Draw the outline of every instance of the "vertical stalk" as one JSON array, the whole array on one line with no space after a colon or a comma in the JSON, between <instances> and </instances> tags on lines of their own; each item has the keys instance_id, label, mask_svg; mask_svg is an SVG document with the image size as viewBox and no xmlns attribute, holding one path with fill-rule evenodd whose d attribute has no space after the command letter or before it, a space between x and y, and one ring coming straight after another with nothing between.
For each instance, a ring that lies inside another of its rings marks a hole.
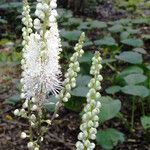
<instances>
[{"instance_id":1,"label":"vertical stalk","mask_svg":"<svg viewBox=\"0 0 150 150\"><path fill-rule=\"evenodd\" d=\"M133 131L134 126L134 122L135 110L135 97L133 97L132 100L132 110L131 123L131 128Z\"/></svg>"},{"instance_id":2,"label":"vertical stalk","mask_svg":"<svg viewBox=\"0 0 150 150\"><path fill-rule=\"evenodd\" d=\"M141 102L142 110L142 115L145 116L145 112L144 105L144 100L145 99L141 98Z\"/></svg>"},{"instance_id":3,"label":"vertical stalk","mask_svg":"<svg viewBox=\"0 0 150 150\"><path fill-rule=\"evenodd\" d=\"M33 133L31 123L31 103L32 102L28 101L28 105L29 119L29 137L31 142L33 142Z\"/></svg>"}]
</instances>

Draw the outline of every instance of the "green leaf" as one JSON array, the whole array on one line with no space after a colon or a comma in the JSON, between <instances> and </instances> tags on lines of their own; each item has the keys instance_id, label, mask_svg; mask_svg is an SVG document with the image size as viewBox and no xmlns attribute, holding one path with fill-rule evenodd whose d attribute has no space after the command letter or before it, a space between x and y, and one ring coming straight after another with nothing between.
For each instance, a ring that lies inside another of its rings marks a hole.
<instances>
[{"instance_id":1,"label":"green leaf","mask_svg":"<svg viewBox=\"0 0 150 150\"><path fill-rule=\"evenodd\" d=\"M143 69L137 66L130 66L126 68L121 72L119 72L121 73L117 75L115 79L116 84L123 85L125 84L124 77L130 74L143 74L144 70L143 72Z\"/></svg>"},{"instance_id":2,"label":"green leaf","mask_svg":"<svg viewBox=\"0 0 150 150\"><path fill-rule=\"evenodd\" d=\"M141 118L141 122L144 129L146 129L150 128L150 116L142 116Z\"/></svg>"},{"instance_id":3,"label":"green leaf","mask_svg":"<svg viewBox=\"0 0 150 150\"><path fill-rule=\"evenodd\" d=\"M104 37L103 39L94 41L94 44L100 46L118 46L118 45L113 37Z\"/></svg>"},{"instance_id":4,"label":"green leaf","mask_svg":"<svg viewBox=\"0 0 150 150\"><path fill-rule=\"evenodd\" d=\"M130 33L126 31L122 32L121 31L120 37L121 41L127 39L129 37Z\"/></svg>"},{"instance_id":5,"label":"green leaf","mask_svg":"<svg viewBox=\"0 0 150 150\"><path fill-rule=\"evenodd\" d=\"M101 112L100 110L99 116L100 120L98 120L102 123L106 121L115 117L119 112L121 108L121 104L120 100L115 100L108 96L104 97L102 97L99 99L102 105Z\"/></svg>"},{"instance_id":6,"label":"green leaf","mask_svg":"<svg viewBox=\"0 0 150 150\"><path fill-rule=\"evenodd\" d=\"M92 77L87 75L82 75L84 76L80 75L77 77L77 86L87 86Z\"/></svg>"},{"instance_id":7,"label":"green leaf","mask_svg":"<svg viewBox=\"0 0 150 150\"><path fill-rule=\"evenodd\" d=\"M131 85L134 84L132 85L137 84L144 82L147 78L145 75L140 74L131 74L125 77L124 78L126 82L126 83L130 85L131 83Z\"/></svg>"},{"instance_id":8,"label":"green leaf","mask_svg":"<svg viewBox=\"0 0 150 150\"><path fill-rule=\"evenodd\" d=\"M113 59L109 58L107 59L102 59L102 64L112 63L116 61L116 59Z\"/></svg>"},{"instance_id":9,"label":"green leaf","mask_svg":"<svg viewBox=\"0 0 150 150\"><path fill-rule=\"evenodd\" d=\"M109 29L110 32L117 33L123 31L123 26L119 24L117 24L115 25L110 28Z\"/></svg>"},{"instance_id":10,"label":"green leaf","mask_svg":"<svg viewBox=\"0 0 150 150\"><path fill-rule=\"evenodd\" d=\"M137 73L138 74L143 74L144 73L143 69L137 66L132 66L125 68L120 74L121 76L125 76L131 74Z\"/></svg>"},{"instance_id":11,"label":"green leaf","mask_svg":"<svg viewBox=\"0 0 150 150\"><path fill-rule=\"evenodd\" d=\"M148 23L148 19L141 18L139 19L135 19L131 21L135 24L147 24Z\"/></svg>"},{"instance_id":12,"label":"green leaf","mask_svg":"<svg viewBox=\"0 0 150 150\"><path fill-rule=\"evenodd\" d=\"M69 41L77 41L79 38L81 34L81 31L77 30L69 31L60 30L62 31L60 33L62 37Z\"/></svg>"},{"instance_id":13,"label":"green leaf","mask_svg":"<svg viewBox=\"0 0 150 150\"><path fill-rule=\"evenodd\" d=\"M78 26L78 30L86 30L91 29L90 23L88 22L81 22L83 23Z\"/></svg>"},{"instance_id":14,"label":"green leaf","mask_svg":"<svg viewBox=\"0 0 150 150\"><path fill-rule=\"evenodd\" d=\"M80 86L75 88L71 91L71 95L78 97L86 97L87 94L89 90L89 88L84 86Z\"/></svg>"},{"instance_id":15,"label":"green leaf","mask_svg":"<svg viewBox=\"0 0 150 150\"><path fill-rule=\"evenodd\" d=\"M127 32L131 34L136 34L140 33L140 31L136 29L128 28L127 27Z\"/></svg>"},{"instance_id":16,"label":"green leaf","mask_svg":"<svg viewBox=\"0 0 150 150\"><path fill-rule=\"evenodd\" d=\"M47 111L52 112L56 111L55 110L56 103L59 101L54 97L56 96L49 96L51 97L47 100L46 101L44 104L44 108L45 107Z\"/></svg>"},{"instance_id":17,"label":"green leaf","mask_svg":"<svg viewBox=\"0 0 150 150\"><path fill-rule=\"evenodd\" d=\"M111 86L105 90L107 94L114 94L120 91L121 89L121 87L119 86Z\"/></svg>"},{"instance_id":18,"label":"green leaf","mask_svg":"<svg viewBox=\"0 0 150 150\"><path fill-rule=\"evenodd\" d=\"M150 40L150 34L142 34L142 38L145 40Z\"/></svg>"},{"instance_id":19,"label":"green leaf","mask_svg":"<svg viewBox=\"0 0 150 150\"><path fill-rule=\"evenodd\" d=\"M130 39L126 39L122 41L120 41L124 44L135 47L140 47L144 45L143 41L141 39L129 38Z\"/></svg>"},{"instance_id":20,"label":"green leaf","mask_svg":"<svg viewBox=\"0 0 150 150\"><path fill-rule=\"evenodd\" d=\"M98 145L101 145L104 150L110 150L114 148L114 146L116 146L120 141L121 143L124 142L125 138L124 140L124 134L115 129L111 128L109 128L101 131L98 131L96 140Z\"/></svg>"},{"instance_id":21,"label":"green leaf","mask_svg":"<svg viewBox=\"0 0 150 150\"><path fill-rule=\"evenodd\" d=\"M117 22L122 24L125 25L130 23L131 21L131 19L125 18L126 19L121 19L117 21Z\"/></svg>"},{"instance_id":22,"label":"green leaf","mask_svg":"<svg viewBox=\"0 0 150 150\"><path fill-rule=\"evenodd\" d=\"M86 102L86 98L84 97L78 97L72 96L69 100L69 101L64 104L66 108L76 112L81 112L81 110L82 110L84 105L82 105Z\"/></svg>"},{"instance_id":23,"label":"green leaf","mask_svg":"<svg viewBox=\"0 0 150 150\"><path fill-rule=\"evenodd\" d=\"M82 63L86 63L91 62L93 55L91 52L87 52L84 54L83 55L79 62Z\"/></svg>"},{"instance_id":24,"label":"green leaf","mask_svg":"<svg viewBox=\"0 0 150 150\"><path fill-rule=\"evenodd\" d=\"M143 54L147 54L146 50L145 50L142 48L134 48L133 51Z\"/></svg>"},{"instance_id":25,"label":"green leaf","mask_svg":"<svg viewBox=\"0 0 150 150\"><path fill-rule=\"evenodd\" d=\"M19 95L14 95L5 100L5 102L3 103L14 105L21 101L20 95L18 94Z\"/></svg>"},{"instance_id":26,"label":"green leaf","mask_svg":"<svg viewBox=\"0 0 150 150\"><path fill-rule=\"evenodd\" d=\"M128 86L124 86L121 90L123 93L136 96L143 97L143 98L148 96L149 95L149 91L145 86L135 85L126 85Z\"/></svg>"},{"instance_id":27,"label":"green leaf","mask_svg":"<svg viewBox=\"0 0 150 150\"><path fill-rule=\"evenodd\" d=\"M120 60L133 64L141 64L143 61L142 55L136 52L128 51L127 52L123 52L121 53L117 56L115 57L119 60Z\"/></svg>"},{"instance_id":28,"label":"green leaf","mask_svg":"<svg viewBox=\"0 0 150 150\"><path fill-rule=\"evenodd\" d=\"M92 21L91 26L93 28L106 28L107 26L108 25L104 22L99 21L95 20L96 21Z\"/></svg>"}]
</instances>

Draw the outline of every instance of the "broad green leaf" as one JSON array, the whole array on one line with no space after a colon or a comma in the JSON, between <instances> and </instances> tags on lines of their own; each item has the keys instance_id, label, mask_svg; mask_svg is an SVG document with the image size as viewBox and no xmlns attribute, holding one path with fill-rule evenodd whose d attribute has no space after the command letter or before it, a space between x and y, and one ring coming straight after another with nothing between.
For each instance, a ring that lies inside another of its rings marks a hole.
<instances>
[{"instance_id":1,"label":"broad green leaf","mask_svg":"<svg viewBox=\"0 0 150 150\"><path fill-rule=\"evenodd\" d=\"M117 86L111 86L105 90L107 94L114 94L120 91L121 89L121 87L116 85Z\"/></svg>"},{"instance_id":2,"label":"broad green leaf","mask_svg":"<svg viewBox=\"0 0 150 150\"><path fill-rule=\"evenodd\" d=\"M143 74L144 70L143 72L143 69L137 66L130 66L126 68L121 72L120 71L120 75L119 73L115 78L115 80L116 84L123 85L124 87L125 84L124 77L130 74Z\"/></svg>"},{"instance_id":3,"label":"broad green leaf","mask_svg":"<svg viewBox=\"0 0 150 150\"><path fill-rule=\"evenodd\" d=\"M88 22L84 22L78 26L78 30L86 30L91 29L90 23Z\"/></svg>"},{"instance_id":4,"label":"broad green leaf","mask_svg":"<svg viewBox=\"0 0 150 150\"><path fill-rule=\"evenodd\" d=\"M93 55L91 52L87 52L84 54L83 55L79 62L82 63L86 63L91 62Z\"/></svg>"},{"instance_id":5,"label":"broad green leaf","mask_svg":"<svg viewBox=\"0 0 150 150\"><path fill-rule=\"evenodd\" d=\"M141 32L137 29L127 28L127 32L131 34L136 34Z\"/></svg>"},{"instance_id":6,"label":"broad green leaf","mask_svg":"<svg viewBox=\"0 0 150 150\"><path fill-rule=\"evenodd\" d=\"M143 34L142 37L144 40L150 40L150 34Z\"/></svg>"},{"instance_id":7,"label":"broad green leaf","mask_svg":"<svg viewBox=\"0 0 150 150\"><path fill-rule=\"evenodd\" d=\"M146 129L150 128L150 116L142 116L141 118L141 122L144 129Z\"/></svg>"},{"instance_id":8,"label":"broad green leaf","mask_svg":"<svg viewBox=\"0 0 150 150\"><path fill-rule=\"evenodd\" d=\"M98 145L101 145L104 150L112 150L120 141L121 143L124 142L125 138L124 140L124 134L115 129L111 128L107 128L109 129L103 129L105 130L98 131L96 140Z\"/></svg>"},{"instance_id":9,"label":"broad green leaf","mask_svg":"<svg viewBox=\"0 0 150 150\"><path fill-rule=\"evenodd\" d=\"M59 101L54 97L56 96L50 96L50 98L49 99L45 101L44 106L45 107L47 111L52 112L56 111L55 110L56 103Z\"/></svg>"},{"instance_id":10,"label":"broad green leaf","mask_svg":"<svg viewBox=\"0 0 150 150\"><path fill-rule=\"evenodd\" d=\"M87 94L89 90L89 88L85 86L79 86L75 88L71 91L71 95L78 97L86 97Z\"/></svg>"},{"instance_id":11,"label":"broad green leaf","mask_svg":"<svg viewBox=\"0 0 150 150\"><path fill-rule=\"evenodd\" d=\"M126 31L122 32L121 31L120 37L121 41L127 39L129 37L130 33Z\"/></svg>"},{"instance_id":12,"label":"broad green leaf","mask_svg":"<svg viewBox=\"0 0 150 150\"><path fill-rule=\"evenodd\" d=\"M85 75L81 76L83 75L79 75L77 78L77 86L87 86L90 80L91 80L91 76Z\"/></svg>"},{"instance_id":13,"label":"broad green leaf","mask_svg":"<svg viewBox=\"0 0 150 150\"><path fill-rule=\"evenodd\" d=\"M114 32L112 33L117 33L123 31L123 26L119 24L117 24L115 25L110 28L109 27L109 31Z\"/></svg>"},{"instance_id":14,"label":"broad green leaf","mask_svg":"<svg viewBox=\"0 0 150 150\"><path fill-rule=\"evenodd\" d=\"M62 37L69 41L77 41L79 38L81 34L81 31L77 30L69 31L61 30L61 33L60 33Z\"/></svg>"},{"instance_id":15,"label":"broad green leaf","mask_svg":"<svg viewBox=\"0 0 150 150\"><path fill-rule=\"evenodd\" d=\"M93 28L106 28L107 26L108 25L104 22L99 21L95 20L96 21L92 21L91 26Z\"/></svg>"},{"instance_id":16,"label":"broad green leaf","mask_svg":"<svg viewBox=\"0 0 150 150\"><path fill-rule=\"evenodd\" d=\"M126 39L122 41L120 41L124 44L135 47L140 47L144 45L143 41L141 39L129 38L130 39Z\"/></svg>"},{"instance_id":17,"label":"broad green leaf","mask_svg":"<svg viewBox=\"0 0 150 150\"><path fill-rule=\"evenodd\" d=\"M102 59L102 64L112 63L116 61L116 59L112 59L110 58L108 59Z\"/></svg>"},{"instance_id":18,"label":"broad green leaf","mask_svg":"<svg viewBox=\"0 0 150 150\"><path fill-rule=\"evenodd\" d=\"M115 57L119 60L120 60L133 64L141 64L143 61L142 55L136 52L128 51L120 53L118 56Z\"/></svg>"},{"instance_id":19,"label":"broad green leaf","mask_svg":"<svg viewBox=\"0 0 150 150\"><path fill-rule=\"evenodd\" d=\"M86 41L88 42L84 42L83 46L85 47L90 46L94 45L93 44L93 42L91 41Z\"/></svg>"},{"instance_id":20,"label":"broad green leaf","mask_svg":"<svg viewBox=\"0 0 150 150\"><path fill-rule=\"evenodd\" d=\"M18 103L20 101L21 101L20 95L18 94L19 95L14 95L5 100L5 102L3 103L14 105Z\"/></svg>"},{"instance_id":21,"label":"broad green leaf","mask_svg":"<svg viewBox=\"0 0 150 150\"><path fill-rule=\"evenodd\" d=\"M103 39L94 41L94 44L100 46L118 46L118 45L113 37L104 37Z\"/></svg>"},{"instance_id":22,"label":"broad green leaf","mask_svg":"<svg viewBox=\"0 0 150 150\"><path fill-rule=\"evenodd\" d=\"M131 19L125 18L126 19L122 19L118 20L118 23L120 23L124 25L129 24L131 21Z\"/></svg>"},{"instance_id":23,"label":"broad green leaf","mask_svg":"<svg viewBox=\"0 0 150 150\"><path fill-rule=\"evenodd\" d=\"M135 19L131 21L135 24L147 24L148 23L148 19L141 18L139 19Z\"/></svg>"},{"instance_id":24,"label":"broad green leaf","mask_svg":"<svg viewBox=\"0 0 150 150\"><path fill-rule=\"evenodd\" d=\"M126 83L130 85L131 83L131 85L134 84L132 85L137 84L144 82L147 78L145 75L141 74L131 74L125 77L124 78L126 82Z\"/></svg>"},{"instance_id":25,"label":"broad green leaf","mask_svg":"<svg viewBox=\"0 0 150 150\"><path fill-rule=\"evenodd\" d=\"M8 3L1 4L0 7L1 10L7 10L11 9L12 11L12 9L21 8L22 6L22 2L6 2Z\"/></svg>"},{"instance_id":26,"label":"broad green leaf","mask_svg":"<svg viewBox=\"0 0 150 150\"><path fill-rule=\"evenodd\" d=\"M101 112L100 110L99 116L100 120L98 120L102 123L106 121L115 117L119 112L121 108L121 104L120 100L115 100L108 96L104 97L102 97L99 99L102 105Z\"/></svg>"},{"instance_id":27,"label":"broad green leaf","mask_svg":"<svg viewBox=\"0 0 150 150\"><path fill-rule=\"evenodd\" d=\"M84 105L82 105L86 102L86 98L84 97L78 97L72 96L69 100L69 101L64 104L66 108L76 112L81 112L83 108Z\"/></svg>"},{"instance_id":28,"label":"broad green leaf","mask_svg":"<svg viewBox=\"0 0 150 150\"><path fill-rule=\"evenodd\" d=\"M147 54L146 50L145 50L142 48L134 48L133 51L143 54Z\"/></svg>"},{"instance_id":29,"label":"broad green leaf","mask_svg":"<svg viewBox=\"0 0 150 150\"><path fill-rule=\"evenodd\" d=\"M143 72L143 69L137 66L132 66L125 68L120 74L121 76L125 76L131 74L137 73L138 74L143 74L144 70Z\"/></svg>"},{"instance_id":30,"label":"broad green leaf","mask_svg":"<svg viewBox=\"0 0 150 150\"><path fill-rule=\"evenodd\" d=\"M128 86L124 86L121 90L123 93L136 96L143 97L147 97L149 95L149 91L145 86L137 85L126 85Z\"/></svg>"}]
</instances>

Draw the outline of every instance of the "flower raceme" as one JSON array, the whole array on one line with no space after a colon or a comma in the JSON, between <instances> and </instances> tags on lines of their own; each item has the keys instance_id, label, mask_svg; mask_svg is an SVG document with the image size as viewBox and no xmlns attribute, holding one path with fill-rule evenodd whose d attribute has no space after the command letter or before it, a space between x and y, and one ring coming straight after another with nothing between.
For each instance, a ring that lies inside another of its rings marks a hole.
<instances>
[{"instance_id":1,"label":"flower raceme","mask_svg":"<svg viewBox=\"0 0 150 150\"><path fill-rule=\"evenodd\" d=\"M23 70L21 82L23 86L22 91L21 97L29 100L31 98L35 96L36 94L41 92L47 95L47 94L51 93L50 92L56 95L61 87L61 82L60 80L61 74L59 62L59 53L62 51L56 19L52 21L50 20L48 24L44 22L47 18L47 16L51 16L56 17L57 12L55 9L57 5L56 4L56 0L52 0L51 2L47 3L43 0L39 1L38 2L35 13L39 18L40 19L36 18L34 21L34 28L36 29L36 33L32 33L28 38L28 42L25 46L27 50L23 53L22 68ZM48 30L46 30L48 25L51 28ZM25 11L26 13L26 8Z\"/></svg>"},{"instance_id":2,"label":"flower raceme","mask_svg":"<svg viewBox=\"0 0 150 150\"><path fill-rule=\"evenodd\" d=\"M77 150L92 150L95 148L95 144L92 142L89 141L91 140L95 140L96 138L97 129L96 129L99 125L98 120L99 122L99 118L98 115L100 111L101 105L100 101L97 100L100 98L100 93L97 91L101 89L101 85L100 83L102 80L102 76L99 74L102 67L101 62L100 52L96 52L95 55L92 60L92 64L90 72L90 74L94 76L93 77L89 83L88 86L90 89L88 93L87 94L87 103L84 108L84 113L82 117L82 124L80 125L80 129L81 131L78 136L78 140L79 140L76 144L76 146Z\"/></svg>"}]
</instances>

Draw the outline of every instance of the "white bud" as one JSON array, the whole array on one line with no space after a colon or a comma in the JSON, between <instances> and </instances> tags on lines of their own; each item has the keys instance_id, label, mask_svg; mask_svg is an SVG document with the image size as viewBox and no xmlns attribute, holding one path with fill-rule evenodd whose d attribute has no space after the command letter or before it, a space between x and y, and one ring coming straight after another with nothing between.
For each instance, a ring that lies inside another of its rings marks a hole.
<instances>
[{"instance_id":1,"label":"white bud","mask_svg":"<svg viewBox=\"0 0 150 150\"><path fill-rule=\"evenodd\" d=\"M56 10L55 9L51 11L51 15L55 16L56 18L58 15L58 14Z\"/></svg>"},{"instance_id":2,"label":"white bud","mask_svg":"<svg viewBox=\"0 0 150 150\"><path fill-rule=\"evenodd\" d=\"M46 11L50 8L49 7L45 2L43 5L43 10Z\"/></svg>"},{"instance_id":3,"label":"white bud","mask_svg":"<svg viewBox=\"0 0 150 150\"><path fill-rule=\"evenodd\" d=\"M42 3L38 3L36 6L37 11L38 10L42 10L43 6Z\"/></svg>"},{"instance_id":4,"label":"white bud","mask_svg":"<svg viewBox=\"0 0 150 150\"><path fill-rule=\"evenodd\" d=\"M39 147L35 147L34 150L39 150Z\"/></svg>"},{"instance_id":5,"label":"white bud","mask_svg":"<svg viewBox=\"0 0 150 150\"><path fill-rule=\"evenodd\" d=\"M36 119L36 117L33 113L30 118L31 118L32 121L35 121Z\"/></svg>"},{"instance_id":6,"label":"white bud","mask_svg":"<svg viewBox=\"0 0 150 150\"><path fill-rule=\"evenodd\" d=\"M34 18L34 26L40 26L40 21L37 17L35 20Z\"/></svg>"},{"instance_id":7,"label":"white bud","mask_svg":"<svg viewBox=\"0 0 150 150\"><path fill-rule=\"evenodd\" d=\"M57 5L55 1L51 1L50 3L50 7L53 9L54 9L58 6Z\"/></svg>"},{"instance_id":8,"label":"white bud","mask_svg":"<svg viewBox=\"0 0 150 150\"><path fill-rule=\"evenodd\" d=\"M78 136L78 140L83 140L84 136L84 135L81 131Z\"/></svg>"},{"instance_id":9,"label":"white bud","mask_svg":"<svg viewBox=\"0 0 150 150\"><path fill-rule=\"evenodd\" d=\"M19 116L20 114L20 113L19 109L15 109L17 110L14 110L14 115Z\"/></svg>"},{"instance_id":10,"label":"white bud","mask_svg":"<svg viewBox=\"0 0 150 150\"><path fill-rule=\"evenodd\" d=\"M24 108L28 108L28 103L29 102L25 101L22 106Z\"/></svg>"},{"instance_id":11,"label":"white bud","mask_svg":"<svg viewBox=\"0 0 150 150\"><path fill-rule=\"evenodd\" d=\"M51 120L46 120L46 123L50 125L51 125Z\"/></svg>"},{"instance_id":12,"label":"white bud","mask_svg":"<svg viewBox=\"0 0 150 150\"><path fill-rule=\"evenodd\" d=\"M23 99L25 98L25 94L23 93L22 92L20 96L22 100Z\"/></svg>"},{"instance_id":13,"label":"white bud","mask_svg":"<svg viewBox=\"0 0 150 150\"><path fill-rule=\"evenodd\" d=\"M84 148L83 142L82 144L79 140L76 144L76 146L79 150L83 150Z\"/></svg>"},{"instance_id":14,"label":"white bud","mask_svg":"<svg viewBox=\"0 0 150 150\"><path fill-rule=\"evenodd\" d=\"M57 20L56 19L52 14L49 18L49 23L53 23Z\"/></svg>"},{"instance_id":15,"label":"white bud","mask_svg":"<svg viewBox=\"0 0 150 150\"><path fill-rule=\"evenodd\" d=\"M21 138L24 139L27 137L26 133L24 132L21 133Z\"/></svg>"},{"instance_id":16,"label":"white bud","mask_svg":"<svg viewBox=\"0 0 150 150\"><path fill-rule=\"evenodd\" d=\"M39 108L35 105L33 105L31 109L33 111L37 110Z\"/></svg>"},{"instance_id":17,"label":"white bud","mask_svg":"<svg viewBox=\"0 0 150 150\"><path fill-rule=\"evenodd\" d=\"M33 142L29 142L27 145L27 147L30 148L28 149L33 148L34 144Z\"/></svg>"}]
</instances>

